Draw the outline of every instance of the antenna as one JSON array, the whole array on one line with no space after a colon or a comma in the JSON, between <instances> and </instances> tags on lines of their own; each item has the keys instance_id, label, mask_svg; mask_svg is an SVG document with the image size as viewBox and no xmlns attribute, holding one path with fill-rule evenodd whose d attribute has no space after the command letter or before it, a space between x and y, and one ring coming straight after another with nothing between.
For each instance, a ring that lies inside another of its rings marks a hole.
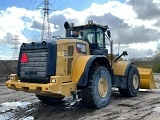
<instances>
[{"instance_id":1,"label":"antenna","mask_svg":"<svg viewBox=\"0 0 160 120\"><path fill-rule=\"evenodd\" d=\"M38 8L43 10L44 11L43 16L43 23L41 35L41 40L44 41L42 40L47 40L51 39L51 32L49 18L49 12L50 8L49 10L49 5L51 5L49 2L49 0L43 0L43 1L39 6L43 4L43 8L39 8L38 6Z\"/></svg>"},{"instance_id":2,"label":"antenna","mask_svg":"<svg viewBox=\"0 0 160 120\"><path fill-rule=\"evenodd\" d=\"M18 35L15 35L13 39L12 38L13 42L13 45L12 43L13 47L10 49L14 49L13 50L12 60L18 60L19 49L18 48L18 42L19 38L18 40Z\"/></svg>"}]
</instances>

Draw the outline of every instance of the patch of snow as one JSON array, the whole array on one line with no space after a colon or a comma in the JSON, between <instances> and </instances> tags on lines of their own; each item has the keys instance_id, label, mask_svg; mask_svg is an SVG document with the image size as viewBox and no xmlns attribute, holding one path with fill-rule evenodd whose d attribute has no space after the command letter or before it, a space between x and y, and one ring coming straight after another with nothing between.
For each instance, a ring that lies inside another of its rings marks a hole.
<instances>
[{"instance_id":1,"label":"patch of snow","mask_svg":"<svg viewBox=\"0 0 160 120\"><path fill-rule=\"evenodd\" d=\"M34 117L30 116L27 117L19 119L20 120L34 120Z\"/></svg>"},{"instance_id":2,"label":"patch of snow","mask_svg":"<svg viewBox=\"0 0 160 120\"><path fill-rule=\"evenodd\" d=\"M32 103L28 102L22 102L18 101L16 102L11 102L1 103L2 106L15 106L24 107Z\"/></svg>"},{"instance_id":3,"label":"patch of snow","mask_svg":"<svg viewBox=\"0 0 160 120\"><path fill-rule=\"evenodd\" d=\"M13 120L15 116L15 113L14 113L16 109L23 108L24 108L31 104L30 102L22 102L18 101L16 102L11 102L1 103L0 106L0 120ZM30 116L27 116L21 119L22 120L34 120L34 117Z\"/></svg>"},{"instance_id":4,"label":"patch of snow","mask_svg":"<svg viewBox=\"0 0 160 120\"><path fill-rule=\"evenodd\" d=\"M10 110L14 110L18 108L25 108L26 106L32 104L29 102L22 102L19 101L15 102L11 102L1 103L0 106L0 112L2 113Z\"/></svg>"},{"instance_id":5,"label":"patch of snow","mask_svg":"<svg viewBox=\"0 0 160 120\"><path fill-rule=\"evenodd\" d=\"M160 114L160 107L155 107L157 108L153 108L153 109L155 112L159 112Z\"/></svg>"},{"instance_id":6,"label":"patch of snow","mask_svg":"<svg viewBox=\"0 0 160 120\"><path fill-rule=\"evenodd\" d=\"M14 113L8 112L6 113L4 113L0 114L0 120L10 120L14 117Z\"/></svg>"}]
</instances>

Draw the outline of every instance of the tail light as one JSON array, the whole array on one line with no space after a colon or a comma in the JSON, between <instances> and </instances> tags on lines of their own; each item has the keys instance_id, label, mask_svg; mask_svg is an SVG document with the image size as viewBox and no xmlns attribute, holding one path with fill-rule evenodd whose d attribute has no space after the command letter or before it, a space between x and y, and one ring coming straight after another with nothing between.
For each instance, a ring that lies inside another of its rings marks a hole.
<instances>
[{"instance_id":1,"label":"tail light","mask_svg":"<svg viewBox=\"0 0 160 120\"><path fill-rule=\"evenodd\" d=\"M28 61L28 57L26 53L23 53L21 56L21 60L20 58L21 63L27 63Z\"/></svg>"}]
</instances>

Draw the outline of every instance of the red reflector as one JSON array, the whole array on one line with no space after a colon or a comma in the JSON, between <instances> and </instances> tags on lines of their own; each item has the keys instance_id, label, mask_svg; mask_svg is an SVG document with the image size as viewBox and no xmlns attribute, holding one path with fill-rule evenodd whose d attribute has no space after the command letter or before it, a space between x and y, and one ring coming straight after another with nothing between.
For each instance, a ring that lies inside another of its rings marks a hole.
<instances>
[{"instance_id":1,"label":"red reflector","mask_svg":"<svg viewBox=\"0 0 160 120\"><path fill-rule=\"evenodd\" d=\"M23 53L21 57L21 61L20 59L21 63L27 63L28 61L28 57L26 53Z\"/></svg>"}]
</instances>

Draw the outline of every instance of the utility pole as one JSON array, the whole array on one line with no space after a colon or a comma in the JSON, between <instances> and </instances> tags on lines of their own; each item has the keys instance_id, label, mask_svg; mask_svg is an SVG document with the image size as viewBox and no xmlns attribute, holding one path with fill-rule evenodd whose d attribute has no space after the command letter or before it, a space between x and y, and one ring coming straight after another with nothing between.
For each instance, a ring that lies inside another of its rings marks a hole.
<instances>
[{"instance_id":1,"label":"utility pole","mask_svg":"<svg viewBox=\"0 0 160 120\"><path fill-rule=\"evenodd\" d=\"M119 56L120 44L119 42L118 45L118 56Z\"/></svg>"},{"instance_id":2,"label":"utility pole","mask_svg":"<svg viewBox=\"0 0 160 120\"><path fill-rule=\"evenodd\" d=\"M18 60L19 49L18 48L18 42L19 38L18 40L18 35L15 35L13 39L12 38L13 41L13 45L12 43L13 47L10 49L13 49L12 60Z\"/></svg>"},{"instance_id":3,"label":"utility pole","mask_svg":"<svg viewBox=\"0 0 160 120\"><path fill-rule=\"evenodd\" d=\"M40 7L43 3L43 8L39 8L38 6L38 8L43 10L43 23L41 35L41 40L44 41L42 40L47 40L51 39L51 32L49 18L49 14L50 8L49 10L49 5L51 5L49 2L49 0L43 0L43 2L39 5Z\"/></svg>"}]
</instances>

